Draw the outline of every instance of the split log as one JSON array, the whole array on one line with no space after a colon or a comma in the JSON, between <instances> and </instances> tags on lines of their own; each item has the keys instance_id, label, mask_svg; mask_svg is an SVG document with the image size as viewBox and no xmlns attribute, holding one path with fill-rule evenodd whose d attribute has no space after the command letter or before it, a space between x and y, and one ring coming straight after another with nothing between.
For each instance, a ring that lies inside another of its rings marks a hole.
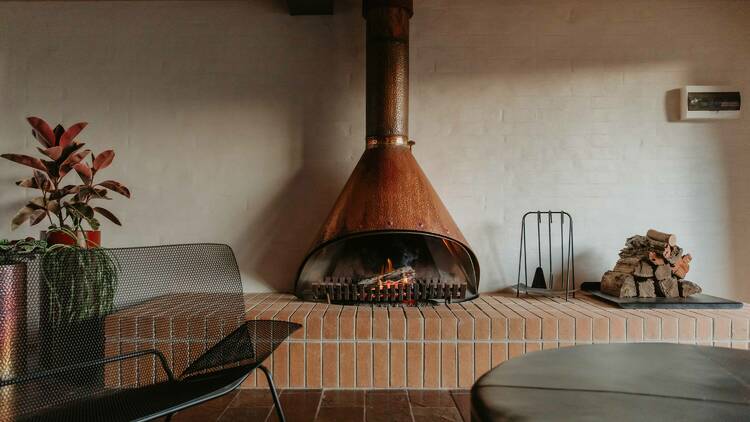
<instances>
[{"instance_id":1,"label":"split log","mask_svg":"<svg viewBox=\"0 0 750 422\"><path fill-rule=\"evenodd\" d=\"M680 297L688 297L695 294L701 293L702 291L701 287L697 284L693 282L685 280L680 280L679 285Z\"/></svg>"},{"instance_id":2,"label":"split log","mask_svg":"<svg viewBox=\"0 0 750 422\"><path fill-rule=\"evenodd\" d=\"M664 233L650 228L647 232L647 237L657 241L666 243L670 246L676 246L676 236L673 234Z\"/></svg>"},{"instance_id":3,"label":"split log","mask_svg":"<svg viewBox=\"0 0 750 422\"><path fill-rule=\"evenodd\" d=\"M664 280L659 280L656 284L659 288L660 295L668 298L680 297L678 280L674 278L669 278Z\"/></svg>"},{"instance_id":4,"label":"split log","mask_svg":"<svg viewBox=\"0 0 750 422\"><path fill-rule=\"evenodd\" d=\"M405 267L400 267L382 275L380 275L364 279L357 282L358 285L369 286L377 284L381 282L396 282L403 279L411 280L415 278L416 274L414 269L410 266L403 266Z\"/></svg>"},{"instance_id":5,"label":"split log","mask_svg":"<svg viewBox=\"0 0 750 422\"><path fill-rule=\"evenodd\" d=\"M641 261L637 258L622 258L617 261L613 271L625 273L632 274L640 264Z\"/></svg>"},{"instance_id":6,"label":"split log","mask_svg":"<svg viewBox=\"0 0 750 422\"><path fill-rule=\"evenodd\" d=\"M666 263L665 259L660 255L655 252L649 250L648 254L649 260L650 260L652 264L657 265L655 266L663 265Z\"/></svg>"},{"instance_id":7,"label":"split log","mask_svg":"<svg viewBox=\"0 0 750 422\"><path fill-rule=\"evenodd\" d=\"M675 247L672 247L671 255L665 259L669 262L670 265L674 265L682 258L683 254L683 249L678 246L673 246Z\"/></svg>"},{"instance_id":8,"label":"split log","mask_svg":"<svg viewBox=\"0 0 750 422\"><path fill-rule=\"evenodd\" d=\"M634 278L630 274L611 271L607 271L602 277L600 290L604 293L620 298L627 297L633 297L637 296L637 291Z\"/></svg>"},{"instance_id":9,"label":"split log","mask_svg":"<svg viewBox=\"0 0 750 422\"><path fill-rule=\"evenodd\" d=\"M666 265L661 265L657 267L654 271L654 275L657 280L664 280L672 277L672 269L669 265L665 264Z\"/></svg>"},{"instance_id":10,"label":"split log","mask_svg":"<svg viewBox=\"0 0 750 422\"><path fill-rule=\"evenodd\" d=\"M619 254L621 258L636 257L645 257L649 251L654 252L665 257L671 256L671 248L668 243L662 242L648 238L647 236L636 235L627 239L625 248L622 249Z\"/></svg>"},{"instance_id":11,"label":"split log","mask_svg":"<svg viewBox=\"0 0 750 422\"><path fill-rule=\"evenodd\" d=\"M689 271L690 267L690 263L692 260L692 256L689 254L687 254L682 256L680 260L676 262L672 268L672 272L677 278L681 279L685 278L686 275Z\"/></svg>"},{"instance_id":12,"label":"split log","mask_svg":"<svg viewBox=\"0 0 750 422\"><path fill-rule=\"evenodd\" d=\"M654 276L654 269L650 263L645 261L640 261L635 268L633 275L638 277L649 278Z\"/></svg>"},{"instance_id":13,"label":"split log","mask_svg":"<svg viewBox=\"0 0 750 422\"><path fill-rule=\"evenodd\" d=\"M656 293L655 289L654 280L650 279L645 280L637 282L638 293L638 297L645 298L649 298L656 297Z\"/></svg>"}]
</instances>

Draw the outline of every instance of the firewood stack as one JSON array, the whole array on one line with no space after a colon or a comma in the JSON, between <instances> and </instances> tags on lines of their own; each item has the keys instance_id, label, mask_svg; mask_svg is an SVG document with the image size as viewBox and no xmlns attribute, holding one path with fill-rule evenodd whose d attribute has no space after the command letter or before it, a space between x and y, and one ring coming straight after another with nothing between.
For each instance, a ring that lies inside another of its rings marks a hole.
<instances>
[{"instance_id":1,"label":"firewood stack","mask_svg":"<svg viewBox=\"0 0 750 422\"><path fill-rule=\"evenodd\" d=\"M627 239L625 246L619 253L620 258L617 262L612 271L607 271L603 276L601 282L601 292L621 298L634 297L646 298L657 297L687 297L701 292L700 286L693 282L685 280L692 258L690 254L683 254L683 249L676 244L676 236L650 229L646 236L636 235Z\"/></svg>"}]
</instances>

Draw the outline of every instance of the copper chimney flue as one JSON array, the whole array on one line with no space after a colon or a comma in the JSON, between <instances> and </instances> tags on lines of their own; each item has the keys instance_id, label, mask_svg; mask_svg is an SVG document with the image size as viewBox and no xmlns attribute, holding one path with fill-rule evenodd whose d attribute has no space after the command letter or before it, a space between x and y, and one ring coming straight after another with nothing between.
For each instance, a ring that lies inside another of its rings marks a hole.
<instances>
[{"instance_id":1,"label":"copper chimney flue","mask_svg":"<svg viewBox=\"0 0 750 422\"><path fill-rule=\"evenodd\" d=\"M467 284L465 298L476 297L479 279L479 264L468 243L412 154L413 143L408 136L409 49L409 20L413 14L412 0L364 0L363 15L366 21L366 149L322 226L299 270L295 291L302 298L315 298L312 284L338 279L355 280L372 275L382 258L388 255L399 255L404 268L415 267L418 277L434 281L448 278ZM389 264L396 257L387 256Z\"/></svg>"}]
</instances>

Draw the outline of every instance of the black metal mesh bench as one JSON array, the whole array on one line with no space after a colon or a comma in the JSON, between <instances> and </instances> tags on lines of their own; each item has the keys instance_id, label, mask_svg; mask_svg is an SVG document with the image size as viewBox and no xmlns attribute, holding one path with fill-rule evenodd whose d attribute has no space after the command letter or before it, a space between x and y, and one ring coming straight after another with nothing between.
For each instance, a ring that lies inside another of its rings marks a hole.
<instances>
[{"instance_id":1,"label":"black metal mesh bench","mask_svg":"<svg viewBox=\"0 0 750 422\"><path fill-rule=\"evenodd\" d=\"M239 270L229 246L212 244L192 244L154 247L86 250L63 248L41 255L20 257L17 261L25 268L8 273L20 279L7 285L25 285L25 292L14 291L12 299L4 298L1 319L4 332L13 332L0 351L0 420L148 420L171 415L180 410L227 393L238 387L251 371L258 368L266 375L280 420L284 420L270 373L260 364L300 325L283 321L245 321L246 309ZM9 313L8 305L16 307Z\"/></svg>"}]
</instances>

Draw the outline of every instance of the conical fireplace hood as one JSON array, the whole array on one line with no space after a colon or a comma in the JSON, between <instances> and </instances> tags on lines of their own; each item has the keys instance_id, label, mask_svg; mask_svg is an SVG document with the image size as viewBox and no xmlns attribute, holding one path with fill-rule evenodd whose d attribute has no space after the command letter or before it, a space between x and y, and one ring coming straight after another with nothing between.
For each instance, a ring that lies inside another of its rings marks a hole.
<instances>
[{"instance_id":1,"label":"conical fireplace hood","mask_svg":"<svg viewBox=\"0 0 750 422\"><path fill-rule=\"evenodd\" d=\"M355 237L387 234L414 234L439 239L452 254L464 256L476 291L479 279L479 265L474 253L427 177L412 154L413 143L408 137L409 20L413 13L411 0L364 0L363 14L367 22L366 61L366 149L322 226L300 268L296 287L297 293L303 296L304 283L299 282L307 267L318 265L314 262L323 247Z\"/></svg>"}]
</instances>

